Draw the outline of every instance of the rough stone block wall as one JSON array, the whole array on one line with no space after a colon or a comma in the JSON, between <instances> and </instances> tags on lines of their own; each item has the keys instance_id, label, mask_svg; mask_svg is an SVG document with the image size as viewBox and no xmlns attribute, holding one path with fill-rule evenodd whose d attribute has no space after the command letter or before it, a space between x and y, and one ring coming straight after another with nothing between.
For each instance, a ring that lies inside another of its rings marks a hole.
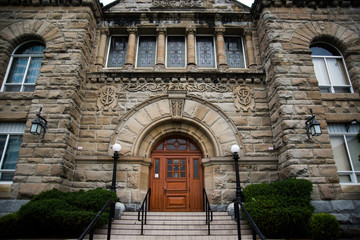
<instances>
[{"instance_id":1,"label":"rough stone block wall","mask_svg":"<svg viewBox=\"0 0 360 240\"><path fill-rule=\"evenodd\" d=\"M36 90L32 93L20 93L14 94L0 93L0 98L9 103L2 104L2 116L13 116L12 121L26 121L27 126L23 138L23 142L20 152L15 176L13 180L11 197L29 197L42 191L56 187L63 190L70 190L74 164L74 152L78 135L81 114L79 110L82 103L81 89L85 80L85 74L88 67L96 25L96 20L93 9L89 6L55 6L50 9L34 5L28 6L2 6L0 21L0 37L2 42L0 58L5 64L1 64L0 71L0 76L4 76L8 65L10 54L18 45L30 40L42 40L46 46L40 74L36 83ZM30 134L29 128L41 106L43 108L42 115L48 122L48 128L44 139ZM22 117L11 113L16 111Z\"/></svg>"}]
</instances>

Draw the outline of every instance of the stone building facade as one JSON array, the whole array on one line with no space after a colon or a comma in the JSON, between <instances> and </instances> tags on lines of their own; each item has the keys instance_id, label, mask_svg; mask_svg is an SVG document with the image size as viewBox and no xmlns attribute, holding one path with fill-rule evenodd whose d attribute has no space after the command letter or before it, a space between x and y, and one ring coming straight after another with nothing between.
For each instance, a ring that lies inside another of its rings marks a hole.
<instances>
[{"instance_id":1,"label":"stone building facade","mask_svg":"<svg viewBox=\"0 0 360 240\"><path fill-rule=\"evenodd\" d=\"M0 133L2 148L0 194L1 199L27 199L42 191L57 188L67 192L97 188L110 188L113 168L112 145L119 143L122 147L118 163L116 184L118 198L130 209L134 209L142 200L148 188L152 187L161 201L159 208L163 210L179 209L190 210L200 198L188 187L194 184L200 188L204 187L214 208L224 211L235 196L235 172L230 148L234 143L240 146L240 177L242 186L294 177L309 179L314 187L312 198L317 210L334 213L348 231L356 232L360 224L360 183L359 144L354 137L359 131L360 113L360 4L354 0L298 1L256 0L251 9L234 0L172 1L144 0L118 0L104 7L97 0L0 0L0 77L3 81L0 94ZM45 137L30 134L31 124L40 108L48 123ZM320 123L322 132L320 136L308 138L304 122L311 116L310 108Z\"/></svg>"}]
</instances>

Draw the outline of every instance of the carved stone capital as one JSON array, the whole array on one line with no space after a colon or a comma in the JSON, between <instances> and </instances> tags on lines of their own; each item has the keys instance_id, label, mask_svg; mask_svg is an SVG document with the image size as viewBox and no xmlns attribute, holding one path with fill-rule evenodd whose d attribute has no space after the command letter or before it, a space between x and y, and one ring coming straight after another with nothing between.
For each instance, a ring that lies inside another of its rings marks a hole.
<instances>
[{"instance_id":1,"label":"carved stone capital","mask_svg":"<svg viewBox=\"0 0 360 240\"><path fill-rule=\"evenodd\" d=\"M100 34L103 35L109 36L110 32L108 28L103 28L101 29L100 30Z\"/></svg>"},{"instance_id":2,"label":"carved stone capital","mask_svg":"<svg viewBox=\"0 0 360 240\"><path fill-rule=\"evenodd\" d=\"M225 28L223 27L216 27L215 30L214 29L216 35L220 35L218 34L224 35L225 31Z\"/></svg>"},{"instance_id":3,"label":"carved stone capital","mask_svg":"<svg viewBox=\"0 0 360 240\"><path fill-rule=\"evenodd\" d=\"M157 28L156 29L157 33L160 34L166 34L167 28L165 27L159 27Z\"/></svg>"},{"instance_id":4,"label":"carved stone capital","mask_svg":"<svg viewBox=\"0 0 360 240\"><path fill-rule=\"evenodd\" d=\"M127 30L129 34L137 34L138 30L136 27L128 27Z\"/></svg>"},{"instance_id":5,"label":"carved stone capital","mask_svg":"<svg viewBox=\"0 0 360 240\"><path fill-rule=\"evenodd\" d=\"M196 32L196 28L194 27L187 27L186 29L186 33L189 34L194 34L195 36Z\"/></svg>"},{"instance_id":6,"label":"carved stone capital","mask_svg":"<svg viewBox=\"0 0 360 240\"><path fill-rule=\"evenodd\" d=\"M252 31L248 30L246 30L245 32L244 30L244 35L247 36L253 37L252 36Z\"/></svg>"}]
</instances>

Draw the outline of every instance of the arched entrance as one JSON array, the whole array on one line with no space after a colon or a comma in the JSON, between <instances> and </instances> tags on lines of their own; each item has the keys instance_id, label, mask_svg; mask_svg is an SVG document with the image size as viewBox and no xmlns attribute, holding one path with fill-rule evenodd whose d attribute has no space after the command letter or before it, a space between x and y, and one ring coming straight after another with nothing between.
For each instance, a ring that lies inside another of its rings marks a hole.
<instances>
[{"instance_id":1,"label":"arched entrance","mask_svg":"<svg viewBox=\"0 0 360 240\"><path fill-rule=\"evenodd\" d=\"M150 170L149 182L152 190L150 209L152 211L203 211L203 203L202 192L204 184L203 175L203 170L201 164L201 160L202 154L200 149L196 143L189 138L182 136L169 136L158 141L152 151L152 164Z\"/></svg>"}]
</instances>

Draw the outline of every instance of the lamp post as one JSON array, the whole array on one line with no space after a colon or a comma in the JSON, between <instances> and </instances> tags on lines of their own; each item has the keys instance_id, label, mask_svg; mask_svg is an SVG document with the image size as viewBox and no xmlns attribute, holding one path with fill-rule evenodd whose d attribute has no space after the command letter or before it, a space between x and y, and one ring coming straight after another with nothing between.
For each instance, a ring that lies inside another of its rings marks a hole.
<instances>
[{"instance_id":1,"label":"lamp post","mask_svg":"<svg viewBox=\"0 0 360 240\"><path fill-rule=\"evenodd\" d=\"M236 181L236 199L240 201L243 201L243 196L240 185L239 167L238 163L239 157L238 152L240 151L240 147L237 145L232 145L231 150L231 151L233 154L233 159L235 163L235 167Z\"/></svg>"},{"instance_id":2,"label":"lamp post","mask_svg":"<svg viewBox=\"0 0 360 240\"><path fill-rule=\"evenodd\" d=\"M111 190L115 192L116 190L116 176L117 166L117 162L119 155L120 154L118 154L121 149L121 145L119 144L114 144L112 148L114 152L113 159L114 159L113 168L113 174L112 181Z\"/></svg>"}]
</instances>

